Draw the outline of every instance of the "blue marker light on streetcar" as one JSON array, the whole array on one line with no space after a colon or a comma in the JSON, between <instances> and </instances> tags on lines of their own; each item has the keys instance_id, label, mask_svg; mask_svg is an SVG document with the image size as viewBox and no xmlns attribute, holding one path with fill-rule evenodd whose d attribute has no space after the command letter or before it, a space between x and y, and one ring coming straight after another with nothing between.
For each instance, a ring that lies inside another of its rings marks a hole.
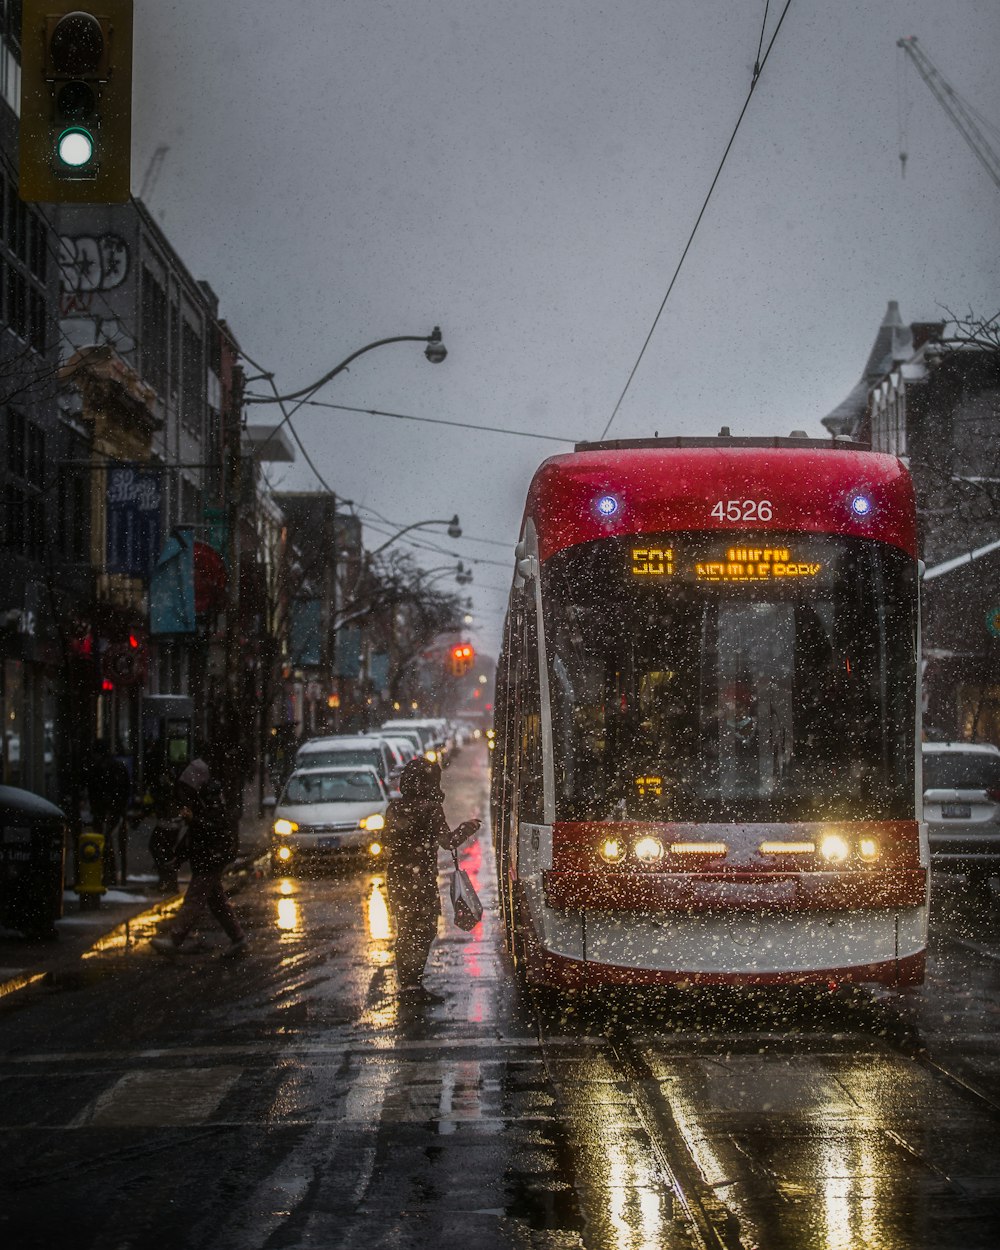
<instances>
[{"instance_id":1,"label":"blue marker light on streetcar","mask_svg":"<svg viewBox=\"0 0 1000 1250\"><path fill-rule=\"evenodd\" d=\"M872 503L870 499L863 495L857 495L851 501L851 508L855 515L859 517L864 517L870 514L872 507Z\"/></svg>"},{"instance_id":2,"label":"blue marker light on streetcar","mask_svg":"<svg viewBox=\"0 0 1000 1250\"><path fill-rule=\"evenodd\" d=\"M619 505L617 498L611 495L607 495L597 499L596 506L597 513L603 517L611 517L618 511Z\"/></svg>"}]
</instances>

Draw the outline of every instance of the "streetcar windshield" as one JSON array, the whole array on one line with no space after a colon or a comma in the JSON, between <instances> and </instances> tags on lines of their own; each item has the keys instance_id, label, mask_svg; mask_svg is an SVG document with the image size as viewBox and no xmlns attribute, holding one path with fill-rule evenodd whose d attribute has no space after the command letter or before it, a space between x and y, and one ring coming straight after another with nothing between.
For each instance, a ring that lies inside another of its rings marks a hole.
<instances>
[{"instance_id":1,"label":"streetcar windshield","mask_svg":"<svg viewBox=\"0 0 1000 1250\"><path fill-rule=\"evenodd\" d=\"M883 543L816 535L721 537L717 534L670 535L640 542L608 539L564 550L546 561L543 572L543 612L551 703L557 820L632 818L672 821L771 821L914 818L915 570L905 554Z\"/></svg>"}]
</instances>

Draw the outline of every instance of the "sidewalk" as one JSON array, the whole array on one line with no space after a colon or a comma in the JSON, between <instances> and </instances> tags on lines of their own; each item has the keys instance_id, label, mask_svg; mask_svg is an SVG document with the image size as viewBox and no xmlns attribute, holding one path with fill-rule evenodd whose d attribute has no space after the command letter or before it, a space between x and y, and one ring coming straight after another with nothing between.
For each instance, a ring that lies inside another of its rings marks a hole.
<instances>
[{"instance_id":1,"label":"sidewalk","mask_svg":"<svg viewBox=\"0 0 1000 1250\"><path fill-rule=\"evenodd\" d=\"M180 872L178 893L164 894L157 891L158 873L149 851L149 840L155 821L148 817L131 826L128 853L128 885L108 888L97 910L83 911L77 894L69 887L64 894L64 915L56 924L59 936L54 942L33 942L10 930L0 929L0 1000L30 985L42 984L75 974L90 951L139 941L153 935L161 919L178 908L190 876L186 866ZM269 816L256 814L256 789L248 794L240 824L240 856L227 872L228 887L238 889L248 880L266 874L265 856L268 848ZM67 875L71 873L72 856L67 854Z\"/></svg>"}]
</instances>

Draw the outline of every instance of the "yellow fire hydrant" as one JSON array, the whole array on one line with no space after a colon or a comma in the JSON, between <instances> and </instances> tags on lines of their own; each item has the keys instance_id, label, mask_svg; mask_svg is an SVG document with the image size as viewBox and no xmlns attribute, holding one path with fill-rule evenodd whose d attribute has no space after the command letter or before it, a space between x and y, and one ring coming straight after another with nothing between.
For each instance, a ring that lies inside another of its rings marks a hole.
<instances>
[{"instance_id":1,"label":"yellow fire hydrant","mask_svg":"<svg viewBox=\"0 0 1000 1250\"><path fill-rule=\"evenodd\" d=\"M77 880L74 888L79 896L81 910L98 909L101 903L101 897L106 891L103 881L104 834L88 830L81 833L78 842L77 867Z\"/></svg>"}]
</instances>

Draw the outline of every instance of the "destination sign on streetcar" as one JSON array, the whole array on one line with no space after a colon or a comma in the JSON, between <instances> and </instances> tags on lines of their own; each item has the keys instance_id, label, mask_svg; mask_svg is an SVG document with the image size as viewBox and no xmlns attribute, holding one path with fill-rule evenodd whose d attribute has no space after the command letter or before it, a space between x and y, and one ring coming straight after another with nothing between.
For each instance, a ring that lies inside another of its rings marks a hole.
<instances>
[{"instance_id":1,"label":"destination sign on streetcar","mask_svg":"<svg viewBox=\"0 0 1000 1250\"><path fill-rule=\"evenodd\" d=\"M813 583L826 587L837 574L837 566L843 555L843 547L834 540L814 536L742 535L737 539L716 534L675 534L634 539L619 547L618 567L624 573L625 581L638 587L644 584L669 584L675 587L691 584L750 583Z\"/></svg>"}]
</instances>

